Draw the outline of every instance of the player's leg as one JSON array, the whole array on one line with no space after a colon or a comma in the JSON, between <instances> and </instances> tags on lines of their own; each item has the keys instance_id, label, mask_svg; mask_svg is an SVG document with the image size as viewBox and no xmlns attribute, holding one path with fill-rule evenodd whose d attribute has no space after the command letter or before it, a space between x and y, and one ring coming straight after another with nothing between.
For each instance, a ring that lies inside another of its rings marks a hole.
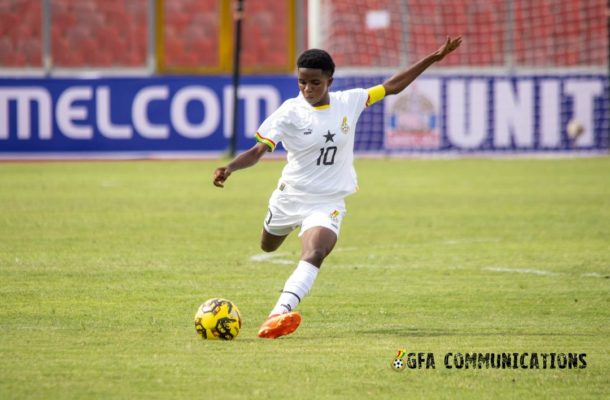
<instances>
[{"instance_id":1,"label":"player's leg","mask_svg":"<svg viewBox=\"0 0 610 400\"><path fill-rule=\"evenodd\" d=\"M316 226L305 231L301 236L302 251L301 252L301 261L307 262L315 267L320 268L324 259L331 253L337 241L337 232L323 226Z\"/></svg>"},{"instance_id":2,"label":"player's leg","mask_svg":"<svg viewBox=\"0 0 610 400\"><path fill-rule=\"evenodd\" d=\"M296 268L286 282L279 298L270 315L274 315L292 312L302 300L310 291L318 274L321 265L324 259L332 250L337 241L337 233L332 230L322 226L314 226L301 234L302 247L301 258Z\"/></svg>"},{"instance_id":3,"label":"player's leg","mask_svg":"<svg viewBox=\"0 0 610 400\"><path fill-rule=\"evenodd\" d=\"M284 241L288 235L287 234L283 235L278 235L269 233L264 227L261 234L261 240L260 245L262 250L266 252L272 252L278 249Z\"/></svg>"},{"instance_id":4,"label":"player's leg","mask_svg":"<svg viewBox=\"0 0 610 400\"><path fill-rule=\"evenodd\" d=\"M300 314L293 311L311 289L316 278L320 267L323 261L331 252L337 241L341 220L344 213L344 207L340 207L342 211L336 209L316 211L304 219L301 232L302 246L301 259L292 275L287 280L280 296L268 319L261 327L259 331L259 337L274 338L288 334L296 330L301 320Z\"/></svg>"},{"instance_id":5,"label":"player's leg","mask_svg":"<svg viewBox=\"0 0 610 400\"><path fill-rule=\"evenodd\" d=\"M301 315L297 312L293 311L302 300L310 291L314 283L323 260L332 250L337 240L337 234L329 228L316 226L309 229L302 234L302 255L297 267L286 282L279 298L269 317L261 327L258 334L261 338L275 338L292 333L297 329L301 321Z\"/></svg>"}]
</instances>

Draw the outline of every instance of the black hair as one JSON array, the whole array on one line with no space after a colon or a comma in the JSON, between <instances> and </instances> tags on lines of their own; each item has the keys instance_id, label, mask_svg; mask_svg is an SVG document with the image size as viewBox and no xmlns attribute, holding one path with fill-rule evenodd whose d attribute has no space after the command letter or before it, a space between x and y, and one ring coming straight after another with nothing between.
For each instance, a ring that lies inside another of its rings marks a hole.
<instances>
[{"instance_id":1,"label":"black hair","mask_svg":"<svg viewBox=\"0 0 610 400\"><path fill-rule=\"evenodd\" d=\"M306 68L321 69L323 73L324 73L331 77L334 75L335 65L330 54L323 50L319 49L310 49L303 52L299 57L297 61L297 68Z\"/></svg>"}]
</instances>

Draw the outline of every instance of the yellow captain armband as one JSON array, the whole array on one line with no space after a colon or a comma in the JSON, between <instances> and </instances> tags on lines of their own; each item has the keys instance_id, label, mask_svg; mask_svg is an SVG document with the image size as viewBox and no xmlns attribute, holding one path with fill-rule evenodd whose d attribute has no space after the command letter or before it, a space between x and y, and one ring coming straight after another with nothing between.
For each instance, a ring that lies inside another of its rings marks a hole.
<instances>
[{"instance_id":1,"label":"yellow captain armband","mask_svg":"<svg viewBox=\"0 0 610 400\"><path fill-rule=\"evenodd\" d=\"M369 106L383 99L386 96L385 87L381 84L378 85L367 89L368 93L368 98L365 106Z\"/></svg>"}]
</instances>

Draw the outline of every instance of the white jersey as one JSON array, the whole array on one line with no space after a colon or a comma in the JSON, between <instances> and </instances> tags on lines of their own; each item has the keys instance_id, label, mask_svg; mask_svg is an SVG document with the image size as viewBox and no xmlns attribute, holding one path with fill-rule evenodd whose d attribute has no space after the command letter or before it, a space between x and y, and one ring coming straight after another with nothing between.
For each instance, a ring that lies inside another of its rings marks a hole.
<instances>
[{"instance_id":1,"label":"white jersey","mask_svg":"<svg viewBox=\"0 0 610 400\"><path fill-rule=\"evenodd\" d=\"M357 191L357 176L353 166L355 129L359 117L367 105L370 92L365 89L353 89L345 91L330 92L330 105L313 108L301 95L286 101L262 123L256 135L257 141L267 144L272 152L280 141L287 152L287 163L282 172L279 184L289 188L291 193L313 197L341 198Z\"/></svg>"}]
</instances>

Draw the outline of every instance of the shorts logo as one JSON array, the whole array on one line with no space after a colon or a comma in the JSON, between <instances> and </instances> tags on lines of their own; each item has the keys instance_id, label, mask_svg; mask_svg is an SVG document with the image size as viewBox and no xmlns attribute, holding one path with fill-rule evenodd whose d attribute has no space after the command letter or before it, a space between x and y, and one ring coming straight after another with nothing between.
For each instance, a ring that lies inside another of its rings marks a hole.
<instances>
[{"instance_id":1,"label":"shorts logo","mask_svg":"<svg viewBox=\"0 0 610 400\"><path fill-rule=\"evenodd\" d=\"M341 213L337 210L332 211L329 216L334 222L338 222L338 217L340 214Z\"/></svg>"},{"instance_id":2,"label":"shorts logo","mask_svg":"<svg viewBox=\"0 0 610 400\"><path fill-rule=\"evenodd\" d=\"M308 129L304 131L304 135L310 135L312 133L312 129Z\"/></svg>"},{"instance_id":3,"label":"shorts logo","mask_svg":"<svg viewBox=\"0 0 610 400\"><path fill-rule=\"evenodd\" d=\"M347 123L347 117L345 116L344 115L341 127L341 131L345 134L347 134L349 131L349 125Z\"/></svg>"}]
</instances>

